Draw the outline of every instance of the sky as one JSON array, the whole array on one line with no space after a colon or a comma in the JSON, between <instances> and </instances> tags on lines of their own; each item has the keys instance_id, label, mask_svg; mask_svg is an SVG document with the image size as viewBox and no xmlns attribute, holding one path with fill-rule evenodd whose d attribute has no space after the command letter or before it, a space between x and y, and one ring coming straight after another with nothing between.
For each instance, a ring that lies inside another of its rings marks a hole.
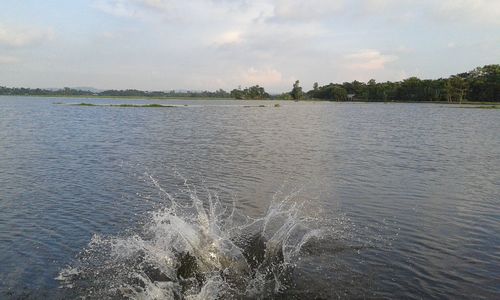
<instances>
[{"instance_id":1,"label":"sky","mask_svg":"<svg viewBox=\"0 0 500 300\"><path fill-rule=\"evenodd\" d=\"M0 0L0 86L43 88L76 87L94 87L100 89L114 89L169 90L173 89L212 90L260 85L270 92L276 93L290 90L294 81L299 79L305 90L309 90L315 81L321 85L357 80L397 81L413 76L424 78L439 78L471 70L478 66L500 63L500 0L218 0L4 0Z\"/></svg>"}]
</instances>

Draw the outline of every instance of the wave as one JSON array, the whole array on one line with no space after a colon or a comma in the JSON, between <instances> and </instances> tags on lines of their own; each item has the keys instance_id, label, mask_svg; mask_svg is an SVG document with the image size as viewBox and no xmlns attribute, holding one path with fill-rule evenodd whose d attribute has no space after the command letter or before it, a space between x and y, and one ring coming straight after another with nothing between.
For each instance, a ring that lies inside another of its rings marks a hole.
<instances>
[{"instance_id":1,"label":"wave","mask_svg":"<svg viewBox=\"0 0 500 300\"><path fill-rule=\"evenodd\" d=\"M165 200L163 206L152 213L142 228L138 233L121 236L108 236L94 235L89 244L80 254L76 263L61 270L57 279L62 289L85 298L178 299L221 299L244 298L268 298L281 294L293 285L290 275L303 254L302 250L309 242L323 239L329 229L321 226L316 214L310 213L309 206L298 198L299 191L287 194L278 191L271 201L266 213L260 217L254 218L246 215L236 207L236 201L225 204L214 191L204 187L200 193L196 187L185 180L181 192L174 195L166 191L153 176L147 175Z\"/></svg>"}]
</instances>

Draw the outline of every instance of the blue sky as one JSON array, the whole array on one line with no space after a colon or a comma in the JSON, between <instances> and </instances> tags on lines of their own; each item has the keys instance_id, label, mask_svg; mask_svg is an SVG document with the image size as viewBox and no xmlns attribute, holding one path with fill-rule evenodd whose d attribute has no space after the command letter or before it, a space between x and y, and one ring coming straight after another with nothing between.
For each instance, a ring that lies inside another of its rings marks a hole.
<instances>
[{"instance_id":1,"label":"blue sky","mask_svg":"<svg viewBox=\"0 0 500 300\"><path fill-rule=\"evenodd\" d=\"M424 78L438 78L465 71L487 64L500 63L500 0L332 0L328 1L314 0L112 0L66 1L2 0L0 4L0 85L38 87L90 86L105 89L135 88L149 90L192 89L231 89L238 86L261 85L273 93L289 90L294 80L299 79L306 90L316 81L321 84L357 80L366 81L373 78L378 81L399 80L412 76Z\"/></svg>"}]
</instances>

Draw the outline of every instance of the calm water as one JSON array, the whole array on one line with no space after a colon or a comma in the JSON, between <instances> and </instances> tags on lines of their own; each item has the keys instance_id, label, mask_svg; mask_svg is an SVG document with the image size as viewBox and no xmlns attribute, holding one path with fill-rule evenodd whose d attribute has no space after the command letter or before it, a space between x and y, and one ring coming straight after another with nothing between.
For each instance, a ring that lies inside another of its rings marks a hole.
<instances>
[{"instance_id":1,"label":"calm water","mask_svg":"<svg viewBox=\"0 0 500 300\"><path fill-rule=\"evenodd\" d=\"M272 107L273 102L257 102L270 107L241 107L255 102L227 101L166 101L190 106L171 108L132 108L64 106L53 102L148 103L159 101L0 97L0 298L69 298L85 295L91 298L133 297L177 297L320 298L484 298L500 298L500 110L464 109L422 104L297 103L283 102L279 108ZM235 218L231 219L222 209L234 206ZM211 255L230 259L212 262ZM183 251L192 255L185 259L179 258ZM187 267L190 258L198 263ZM222 213L211 214L211 207ZM188 208L172 210L175 205ZM248 255L257 259L253 264Z\"/></svg>"}]
</instances>

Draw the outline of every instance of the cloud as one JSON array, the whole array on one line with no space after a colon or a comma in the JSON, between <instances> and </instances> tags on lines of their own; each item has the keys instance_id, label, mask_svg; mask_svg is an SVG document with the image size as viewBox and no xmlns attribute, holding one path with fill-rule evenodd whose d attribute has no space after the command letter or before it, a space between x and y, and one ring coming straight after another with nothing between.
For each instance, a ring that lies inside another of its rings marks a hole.
<instances>
[{"instance_id":1,"label":"cloud","mask_svg":"<svg viewBox=\"0 0 500 300\"><path fill-rule=\"evenodd\" d=\"M326 83L358 79L392 80L400 77L400 70L405 70L412 76L417 65L425 76L442 76L498 60L498 32L500 0L302 0L93 0L89 1L72 1L70 5L61 6L57 13L67 17L55 18L47 6L19 6L18 12L0 12L0 52L3 56L2 63L29 62L16 65L19 70L19 81L45 82L46 86L58 86L70 80L81 85L98 85L104 87L158 89L183 88L208 89L231 89L239 85L263 85L268 91L277 92L288 89L295 79L300 79L304 86L311 86L314 81ZM27 22L24 27L2 25L9 20L21 20L38 13L37 22L45 22L46 26L59 26L57 39L43 47L22 49L51 39L51 31ZM34 76L33 70L46 70L47 76ZM454 50L446 48L448 42L456 42ZM85 11L85 17L78 18L74 12ZM12 76L4 71L7 81Z\"/></svg>"},{"instance_id":2,"label":"cloud","mask_svg":"<svg viewBox=\"0 0 500 300\"><path fill-rule=\"evenodd\" d=\"M282 73L277 70L273 68L269 67L258 69L251 67L242 74L241 78L244 84L249 85L257 85L274 86L279 85L283 83L283 77Z\"/></svg>"},{"instance_id":3,"label":"cloud","mask_svg":"<svg viewBox=\"0 0 500 300\"><path fill-rule=\"evenodd\" d=\"M228 31L223 33L216 37L214 41L216 45L221 45L219 46L225 45L238 44L242 42L243 42L242 33L239 31Z\"/></svg>"},{"instance_id":4,"label":"cloud","mask_svg":"<svg viewBox=\"0 0 500 300\"><path fill-rule=\"evenodd\" d=\"M274 18L279 20L300 21L306 21L317 20L325 17L329 17L341 11L344 7L344 0L331 0L327 1L317 0L310 0L306 1L300 0L276 0L274 3Z\"/></svg>"},{"instance_id":5,"label":"cloud","mask_svg":"<svg viewBox=\"0 0 500 300\"><path fill-rule=\"evenodd\" d=\"M439 16L448 20L457 21L467 21L475 23L489 23L499 25L500 23L500 1L496 0L441 0L437 6L437 11Z\"/></svg>"},{"instance_id":6,"label":"cloud","mask_svg":"<svg viewBox=\"0 0 500 300\"><path fill-rule=\"evenodd\" d=\"M0 45L11 47L23 47L32 45L36 44L52 39L53 35L53 31L49 29L30 28L16 27L12 26L8 26L4 24L0 24Z\"/></svg>"},{"instance_id":7,"label":"cloud","mask_svg":"<svg viewBox=\"0 0 500 300\"><path fill-rule=\"evenodd\" d=\"M139 12L131 5L131 1L125 0L100 0L95 2L94 0L93 7L101 11L114 16L123 17L139 17Z\"/></svg>"},{"instance_id":8,"label":"cloud","mask_svg":"<svg viewBox=\"0 0 500 300\"><path fill-rule=\"evenodd\" d=\"M365 0L363 4L364 4L364 8L367 9L374 11L380 10L379 11L384 9L390 5L394 4L394 0Z\"/></svg>"},{"instance_id":9,"label":"cloud","mask_svg":"<svg viewBox=\"0 0 500 300\"><path fill-rule=\"evenodd\" d=\"M137 18L150 21L153 16L169 22L183 22L188 24L238 22L248 23L262 19L270 21L303 22L319 22L340 19L365 18L403 22L421 22L434 16L434 19L452 21L463 21L481 23L500 24L500 0L423 0L419 1L409 0L312 0L305 1L301 0L192 0L188 1L182 0L94 0L93 6L102 11L115 16Z\"/></svg>"},{"instance_id":10,"label":"cloud","mask_svg":"<svg viewBox=\"0 0 500 300\"><path fill-rule=\"evenodd\" d=\"M17 57L9 56L4 56L0 55L0 64L13 64L19 62L19 59Z\"/></svg>"},{"instance_id":11,"label":"cloud","mask_svg":"<svg viewBox=\"0 0 500 300\"><path fill-rule=\"evenodd\" d=\"M358 6L363 8L365 15L373 15L375 12L379 16L398 21L414 21L421 22L432 17L435 20L449 22L462 22L481 24L500 24L500 1L496 0L439 0L441 1L429 0L414 1L410 0L358 0Z\"/></svg>"},{"instance_id":12,"label":"cloud","mask_svg":"<svg viewBox=\"0 0 500 300\"><path fill-rule=\"evenodd\" d=\"M140 1L136 1L143 4L144 6L149 7L153 9L168 9L169 5L173 2L172 1L154 0L144 0Z\"/></svg>"},{"instance_id":13,"label":"cloud","mask_svg":"<svg viewBox=\"0 0 500 300\"><path fill-rule=\"evenodd\" d=\"M385 55L381 53L377 50L372 50L363 50L353 53L346 55L345 57L348 67L352 69L371 70L383 70L388 63L396 61L399 57L392 55Z\"/></svg>"},{"instance_id":14,"label":"cloud","mask_svg":"<svg viewBox=\"0 0 500 300\"><path fill-rule=\"evenodd\" d=\"M249 16L255 18L264 11L270 11L269 1L260 0L249 2L245 0L237 0L233 1L225 0L192 0L188 1L180 0L94 0L93 5L94 8L114 16L134 18L149 22L158 20L169 23L183 23L184 25L195 26L201 24L211 23L210 26L235 21L247 21Z\"/></svg>"}]
</instances>

